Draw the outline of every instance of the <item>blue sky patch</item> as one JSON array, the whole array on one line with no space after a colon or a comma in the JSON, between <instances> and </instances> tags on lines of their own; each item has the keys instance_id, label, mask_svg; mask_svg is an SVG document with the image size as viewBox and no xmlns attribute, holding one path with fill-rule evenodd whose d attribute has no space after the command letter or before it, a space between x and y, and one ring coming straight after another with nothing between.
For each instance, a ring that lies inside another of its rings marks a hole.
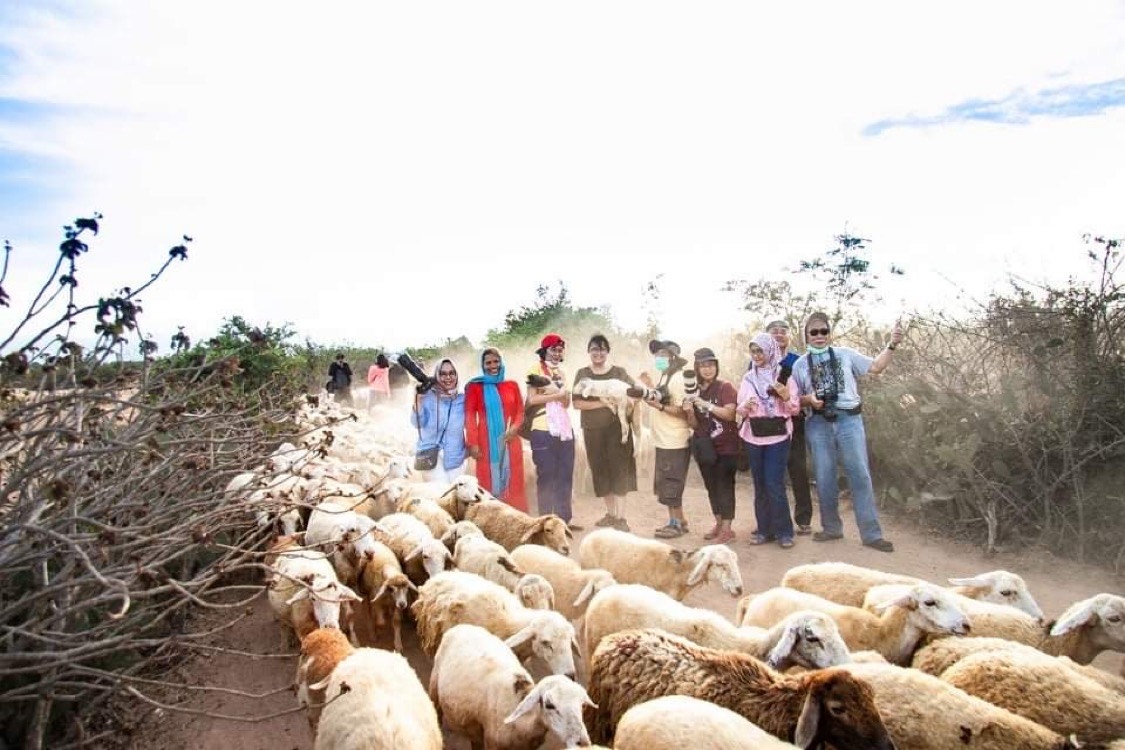
<instances>
[{"instance_id":1,"label":"blue sky patch","mask_svg":"<svg viewBox=\"0 0 1125 750\"><path fill-rule=\"evenodd\" d=\"M1093 84L1070 85L1030 92L1019 90L1001 99L972 99L950 106L941 114L926 116L908 116L877 121L865 127L862 132L864 136L876 136L895 128L918 128L972 121L1022 125L1041 117L1068 118L1101 115L1113 108L1125 106L1125 77Z\"/></svg>"}]
</instances>

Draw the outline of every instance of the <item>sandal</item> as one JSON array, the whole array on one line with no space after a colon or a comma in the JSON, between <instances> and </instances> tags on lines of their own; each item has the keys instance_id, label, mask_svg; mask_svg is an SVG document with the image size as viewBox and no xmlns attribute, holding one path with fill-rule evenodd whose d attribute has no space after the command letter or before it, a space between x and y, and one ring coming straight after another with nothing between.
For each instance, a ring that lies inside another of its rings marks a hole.
<instances>
[{"instance_id":1,"label":"sandal","mask_svg":"<svg viewBox=\"0 0 1125 750\"><path fill-rule=\"evenodd\" d=\"M757 533L753 534L748 543L755 546L767 544L771 540L763 534Z\"/></svg>"},{"instance_id":2,"label":"sandal","mask_svg":"<svg viewBox=\"0 0 1125 750\"><path fill-rule=\"evenodd\" d=\"M731 542L735 539L735 533L729 529L723 529L713 539L713 544L727 544Z\"/></svg>"},{"instance_id":3,"label":"sandal","mask_svg":"<svg viewBox=\"0 0 1125 750\"><path fill-rule=\"evenodd\" d=\"M597 521L593 524L598 527L616 527L617 518L607 513L607 514Z\"/></svg>"},{"instance_id":4,"label":"sandal","mask_svg":"<svg viewBox=\"0 0 1125 750\"><path fill-rule=\"evenodd\" d=\"M666 525L657 529L654 533L655 538L668 539L677 538L682 536L686 533L686 529L680 524L674 521L669 521Z\"/></svg>"},{"instance_id":5,"label":"sandal","mask_svg":"<svg viewBox=\"0 0 1125 750\"><path fill-rule=\"evenodd\" d=\"M720 534L721 529L720 524L716 523L708 532L703 535L703 539L708 540L712 540L717 538Z\"/></svg>"},{"instance_id":6,"label":"sandal","mask_svg":"<svg viewBox=\"0 0 1125 750\"><path fill-rule=\"evenodd\" d=\"M812 535L812 529L811 525L800 524L797 526L796 533L798 535Z\"/></svg>"},{"instance_id":7,"label":"sandal","mask_svg":"<svg viewBox=\"0 0 1125 750\"><path fill-rule=\"evenodd\" d=\"M790 549L794 547L794 540L790 537L783 537L779 539L778 545L783 549Z\"/></svg>"}]
</instances>

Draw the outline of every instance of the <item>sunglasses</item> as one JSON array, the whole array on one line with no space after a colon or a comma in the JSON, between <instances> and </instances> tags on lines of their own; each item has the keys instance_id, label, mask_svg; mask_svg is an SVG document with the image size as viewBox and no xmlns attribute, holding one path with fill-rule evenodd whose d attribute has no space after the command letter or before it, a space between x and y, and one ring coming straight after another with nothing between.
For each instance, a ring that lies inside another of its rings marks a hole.
<instances>
[{"instance_id":1,"label":"sunglasses","mask_svg":"<svg viewBox=\"0 0 1125 750\"><path fill-rule=\"evenodd\" d=\"M830 332L830 328L820 328L818 329L809 329L806 333L810 336L827 336Z\"/></svg>"}]
</instances>

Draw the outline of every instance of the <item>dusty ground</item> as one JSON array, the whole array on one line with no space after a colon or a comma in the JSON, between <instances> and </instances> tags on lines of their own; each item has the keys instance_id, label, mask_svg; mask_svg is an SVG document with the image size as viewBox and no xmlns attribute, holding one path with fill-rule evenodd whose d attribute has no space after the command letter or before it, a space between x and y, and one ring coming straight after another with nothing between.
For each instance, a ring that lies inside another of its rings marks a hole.
<instances>
[{"instance_id":1,"label":"dusty ground","mask_svg":"<svg viewBox=\"0 0 1125 750\"><path fill-rule=\"evenodd\" d=\"M1023 574L1047 615L1057 616L1072 602L1100 592L1122 593L1122 578L1104 570L1058 560L1043 553L985 556L976 548L931 537L898 519L883 518L886 536L894 541L898 550L890 555L861 547L849 516L845 514L847 540L814 544L809 537L798 537L796 548L786 551L775 546L751 547L745 542L753 525L749 476L739 475L739 515L734 525L738 538L731 546L738 552L747 592L773 587L790 566L808 562L836 560L904 573L940 582L944 578L1003 568ZM174 693L168 698L196 711L248 718L277 714L295 706L294 694L285 689L293 680L295 663L263 599L257 602L250 615L226 633L216 644L262 656L209 655L200 657L167 679L202 685L222 687L258 694L281 690L273 695L253 699L223 694ZM129 742L129 747L205 750L282 750L313 747L313 739L301 712L256 721L234 720L141 708L136 713L137 732ZM645 492L629 496L627 517L635 533L647 536L666 519L663 509ZM688 550L702 543L701 534L712 525L705 493L697 487L689 489L684 504L692 532L677 543ZM733 619L736 601L717 588L693 591L685 603L707 607ZM582 496L575 501L575 520L589 528L605 511L597 499ZM412 630L405 635L407 655L425 685L430 662L418 649ZM1122 657L1104 653L1094 664L1116 672ZM446 746L453 748L468 747L456 739Z\"/></svg>"}]
</instances>

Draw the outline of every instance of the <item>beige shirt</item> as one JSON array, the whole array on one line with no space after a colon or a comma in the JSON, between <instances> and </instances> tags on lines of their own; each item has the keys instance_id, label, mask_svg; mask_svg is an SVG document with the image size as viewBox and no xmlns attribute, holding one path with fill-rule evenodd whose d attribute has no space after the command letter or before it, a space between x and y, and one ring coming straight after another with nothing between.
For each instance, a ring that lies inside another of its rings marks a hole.
<instances>
[{"instance_id":1,"label":"beige shirt","mask_svg":"<svg viewBox=\"0 0 1125 750\"><path fill-rule=\"evenodd\" d=\"M680 449L688 447L692 431L686 419L680 416L673 416L672 411L679 410L685 395L682 374L681 370L672 376L669 383L669 392L671 396L665 412L657 408L652 410L651 421L653 437L655 447L663 449Z\"/></svg>"}]
</instances>

